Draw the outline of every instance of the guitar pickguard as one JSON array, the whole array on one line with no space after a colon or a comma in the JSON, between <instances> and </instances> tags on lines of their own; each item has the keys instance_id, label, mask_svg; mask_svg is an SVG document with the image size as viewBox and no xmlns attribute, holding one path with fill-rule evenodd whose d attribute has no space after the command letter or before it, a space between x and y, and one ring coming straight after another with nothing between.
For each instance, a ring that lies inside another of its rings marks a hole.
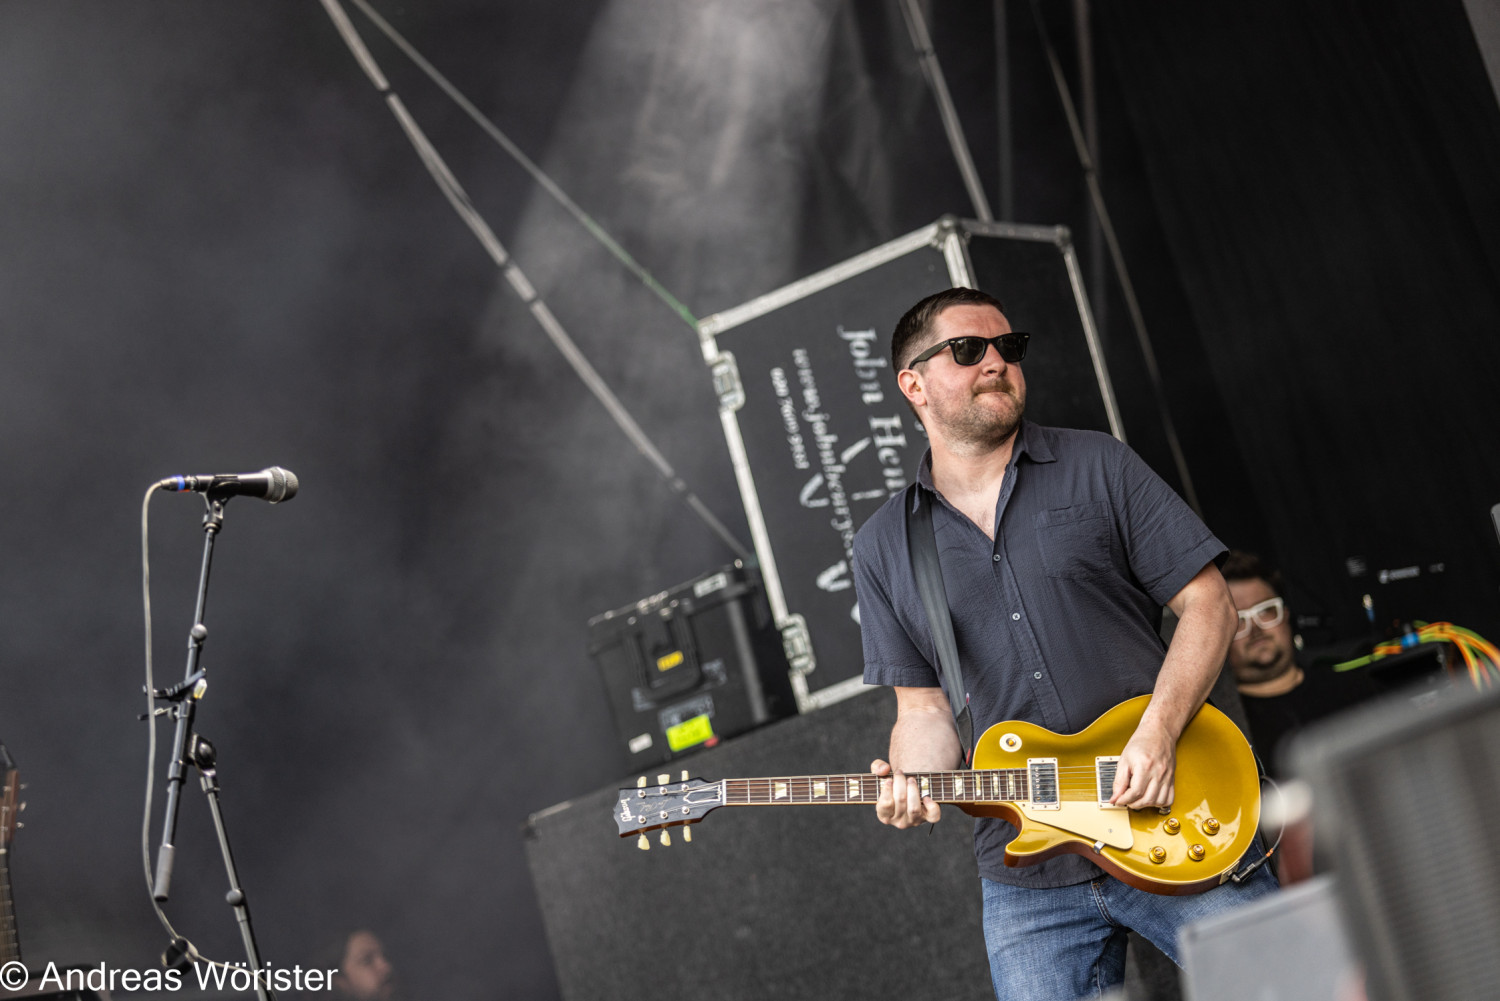
<instances>
[{"instance_id":1,"label":"guitar pickguard","mask_svg":"<svg viewBox=\"0 0 1500 1001\"><path fill-rule=\"evenodd\" d=\"M1078 835L1093 843L1102 841L1105 845L1123 850L1131 850L1135 841L1129 818L1129 811L1119 807L1102 807L1093 802L1077 802L1069 801L1046 809L1034 809L1024 804L1017 804L1018 809L1029 820Z\"/></svg>"}]
</instances>

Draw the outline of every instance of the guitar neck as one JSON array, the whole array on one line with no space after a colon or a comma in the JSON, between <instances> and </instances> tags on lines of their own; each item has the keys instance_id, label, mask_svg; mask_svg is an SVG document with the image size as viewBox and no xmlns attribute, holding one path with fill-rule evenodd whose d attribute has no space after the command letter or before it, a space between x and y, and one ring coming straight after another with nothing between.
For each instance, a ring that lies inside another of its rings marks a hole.
<instances>
[{"instance_id":1,"label":"guitar neck","mask_svg":"<svg viewBox=\"0 0 1500 1001\"><path fill-rule=\"evenodd\" d=\"M879 797L881 783L886 780L869 773L840 774L758 778L722 779L723 805L797 805L874 804ZM929 796L939 803L970 804L1024 801L1030 799L1032 777L1026 768L908 773L908 777L917 780L924 796ZM1038 778L1039 785L1047 780Z\"/></svg>"},{"instance_id":2,"label":"guitar neck","mask_svg":"<svg viewBox=\"0 0 1500 1001\"><path fill-rule=\"evenodd\" d=\"M650 788L644 775L635 789L621 789L615 816L621 837L695 822L712 810L725 806L754 806L876 804L883 783L891 780L868 773L857 773L724 779L712 782L690 778L685 771L676 784L666 774L658 775L658 785ZM1062 810L1064 801L1100 804L1107 799L1115 777L1116 759L1097 755L1093 766L1061 767L1057 757L1027 758L1025 767L909 773L905 777L917 781L922 795L938 802L967 808L1026 803L1031 809Z\"/></svg>"},{"instance_id":3,"label":"guitar neck","mask_svg":"<svg viewBox=\"0 0 1500 1001\"><path fill-rule=\"evenodd\" d=\"M9 845L0 849L0 964L17 961L21 958L18 930L14 914L9 866Z\"/></svg>"},{"instance_id":4,"label":"guitar neck","mask_svg":"<svg viewBox=\"0 0 1500 1001\"><path fill-rule=\"evenodd\" d=\"M20 810L19 793L20 786L18 773L7 749L0 742L0 774L4 775L0 783L0 964L20 960L20 946L12 899L10 861L14 832L18 826L17 817Z\"/></svg>"}]
</instances>

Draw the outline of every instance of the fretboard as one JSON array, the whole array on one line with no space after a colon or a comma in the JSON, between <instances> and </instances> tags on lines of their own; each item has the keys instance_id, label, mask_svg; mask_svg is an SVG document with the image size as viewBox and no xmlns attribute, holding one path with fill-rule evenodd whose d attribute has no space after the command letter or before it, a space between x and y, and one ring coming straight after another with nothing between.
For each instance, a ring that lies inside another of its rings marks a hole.
<instances>
[{"instance_id":1,"label":"fretboard","mask_svg":"<svg viewBox=\"0 0 1500 1001\"><path fill-rule=\"evenodd\" d=\"M24 804L18 804L20 785L15 764L4 744L0 741L0 786L4 787L0 794L0 965L20 960L20 946L13 905L9 861L15 831L19 825L16 818Z\"/></svg>"},{"instance_id":2,"label":"fretboard","mask_svg":"<svg viewBox=\"0 0 1500 1001\"><path fill-rule=\"evenodd\" d=\"M9 847L0 847L0 964L20 960L20 945L13 907L9 866Z\"/></svg>"},{"instance_id":3,"label":"fretboard","mask_svg":"<svg viewBox=\"0 0 1500 1001\"><path fill-rule=\"evenodd\" d=\"M879 798L881 778L868 773L758 778L723 779L724 805L776 805L873 804ZM974 771L953 771L909 774L920 783L924 794L941 803L985 803L1022 801L1030 799L1027 769L1017 768Z\"/></svg>"}]
</instances>

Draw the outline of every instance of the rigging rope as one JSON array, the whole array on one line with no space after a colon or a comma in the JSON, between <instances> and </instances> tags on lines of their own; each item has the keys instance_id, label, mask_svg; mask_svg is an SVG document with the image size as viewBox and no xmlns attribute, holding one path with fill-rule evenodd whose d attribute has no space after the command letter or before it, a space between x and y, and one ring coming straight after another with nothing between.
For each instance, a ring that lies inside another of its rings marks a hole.
<instances>
[{"instance_id":1,"label":"rigging rope","mask_svg":"<svg viewBox=\"0 0 1500 1001\"><path fill-rule=\"evenodd\" d=\"M486 223L463 188L389 84L338 0L320 0L346 45L387 104L433 178L458 215L464 221L561 354L643 456L655 467L667 484L741 560L751 560L750 552L686 485L590 363Z\"/></svg>"},{"instance_id":2,"label":"rigging rope","mask_svg":"<svg viewBox=\"0 0 1500 1001\"><path fill-rule=\"evenodd\" d=\"M698 332L698 321L688 308L667 290L558 185L392 26L373 9L366 0L351 0L371 22L441 89L498 145L514 159L561 206L623 265L694 330Z\"/></svg>"}]
</instances>

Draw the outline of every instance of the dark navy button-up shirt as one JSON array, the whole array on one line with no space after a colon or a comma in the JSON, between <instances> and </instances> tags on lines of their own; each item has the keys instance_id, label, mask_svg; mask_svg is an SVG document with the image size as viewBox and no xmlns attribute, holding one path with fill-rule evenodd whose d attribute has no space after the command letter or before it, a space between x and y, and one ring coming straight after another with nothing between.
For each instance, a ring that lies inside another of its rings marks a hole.
<instances>
[{"instance_id":1,"label":"dark navy button-up shirt","mask_svg":"<svg viewBox=\"0 0 1500 1001\"><path fill-rule=\"evenodd\" d=\"M1103 433L1045 427L1022 421L996 507L993 540L931 487L930 455L923 460L917 483L889 500L862 527L854 540L854 565L867 683L907 687L938 687L937 657L911 567L905 528L905 510L920 489L932 492L934 529L976 736L996 722L1020 718L1060 733L1077 733L1120 701L1152 691L1166 650L1158 634L1162 607L1225 548L1190 509L1128 446ZM1004 821L986 818L976 822L976 850L981 876L1016 885L1059 886L1094 878L1101 871L1081 856L1064 855L1032 867L1006 868L1002 849L1016 831Z\"/></svg>"}]
</instances>

